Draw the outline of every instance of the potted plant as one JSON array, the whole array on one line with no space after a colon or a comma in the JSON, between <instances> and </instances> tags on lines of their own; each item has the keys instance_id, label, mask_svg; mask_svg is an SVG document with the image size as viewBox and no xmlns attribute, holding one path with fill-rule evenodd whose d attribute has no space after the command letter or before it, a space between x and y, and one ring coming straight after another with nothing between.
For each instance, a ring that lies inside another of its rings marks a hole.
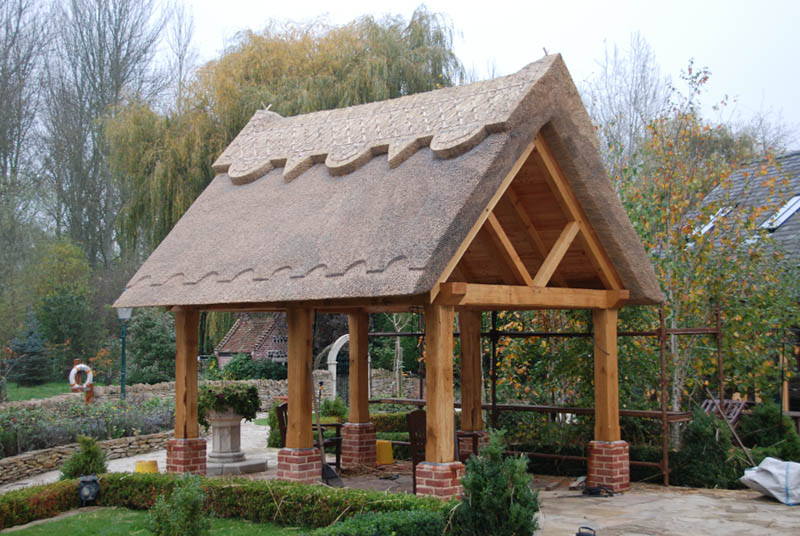
<instances>
[{"instance_id":1,"label":"potted plant","mask_svg":"<svg viewBox=\"0 0 800 536\"><path fill-rule=\"evenodd\" d=\"M245 459L244 454L241 450L241 422L243 418L249 421L254 420L260 408L260 400L256 386L233 383L223 383L215 385L203 385L200 390L198 398L198 422L206 428L212 426L212 450L208 458L208 463L225 464L241 462Z\"/></svg>"}]
</instances>

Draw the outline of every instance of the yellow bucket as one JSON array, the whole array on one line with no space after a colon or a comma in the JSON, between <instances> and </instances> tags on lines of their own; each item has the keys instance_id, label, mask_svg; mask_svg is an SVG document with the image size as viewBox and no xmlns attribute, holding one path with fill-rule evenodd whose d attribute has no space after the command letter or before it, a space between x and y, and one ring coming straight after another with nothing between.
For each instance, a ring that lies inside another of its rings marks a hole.
<instances>
[{"instance_id":1,"label":"yellow bucket","mask_svg":"<svg viewBox=\"0 0 800 536\"><path fill-rule=\"evenodd\" d=\"M392 445L390 441L386 440L376 440L376 445L377 465L386 465L394 463L393 453L392 449Z\"/></svg>"},{"instance_id":2,"label":"yellow bucket","mask_svg":"<svg viewBox=\"0 0 800 536\"><path fill-rule=\"evenodd\" d=\"M135 464L135 473L159 473L158 465L156 460L146 460L144 461L137 461Z\"/></svg>"}]
</instances>

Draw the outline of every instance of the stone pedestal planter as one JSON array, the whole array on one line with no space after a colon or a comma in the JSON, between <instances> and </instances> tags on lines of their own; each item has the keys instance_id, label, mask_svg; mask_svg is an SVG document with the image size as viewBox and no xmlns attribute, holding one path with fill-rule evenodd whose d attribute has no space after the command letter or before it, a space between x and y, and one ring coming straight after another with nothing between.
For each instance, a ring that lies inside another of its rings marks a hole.
<instances>
[{"instance_id":1,"label":"stone pedestal planter","mask_svg":"<svg viewBox=\"0 0 800 536\"><path fill-rule=\"evenodd\" d=\"M212 448L208 458L208 463L217 463L222 464L239 462L244 460L245 456L241 449L241 426L242 416L233 412L233 410L229 409L225 412L213 411L209 411L207 418L212 428Z\"/></svg>"},{"instance_id":2,"label":"stone pedestal planter","mask_svg":"<svg viewBox=\"0 0 800 536\"><path fill-rule=\"evenodd\" d=\"M241 426L242 416L229 409L225 411L209 411L207 418L212 428L212 448L207 460L207 474L211 476L226 474L241 474L264 471L268 468L266 460L247 460L244 453L241 449Z\"/></svg>"}]
</instances>

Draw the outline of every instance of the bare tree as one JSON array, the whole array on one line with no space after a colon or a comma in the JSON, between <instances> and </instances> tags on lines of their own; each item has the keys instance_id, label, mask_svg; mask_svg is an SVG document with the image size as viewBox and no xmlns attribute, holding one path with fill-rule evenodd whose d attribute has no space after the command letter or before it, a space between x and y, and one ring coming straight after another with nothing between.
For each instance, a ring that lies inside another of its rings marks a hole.
<instances>
[{"instance_id":1,"label":"bare tree","mask_svg":"<svg viewBox=\"0 0 800 536\"><path fill-rule=\"evenodd\" d=\"M169 30L167 40L171 55L170 70L174 79L173 83L175 92L174 99L178 113L183 111L184 92L186 84L196 63L198 55L192 44L194 32L194 19L191 12L187 12L183 4L179 4L175 7Z\"/></svg>"},{"instance_id":2,"label":"bare tree","mask_svg":"<svg viewBox=\"0 0 800 536\"><path fill-rule=\"evenodd\" d=\"M84 249L91 266L110 265L114 252L114 221L122 201L107 164L107 150L102 123L126 100L151 100L165 85L154 69L154 57L165 20L155 16L156 0L71 0L61 5L55 3L51 16L57 23L54 44L46 65L46 87L48 92L43 120L46 151L45 172L51 194L48 206L57 234L66 234Z\"/></svg>"},{"instance_id":3,"label":"bare tree","mask_svg":"<svg viewBox=\"0 0 800 536\"><path fill-rule=\"evenodd\" d=\"M671 92L671 84L668 77L662 77L653 50L638 32L631 36L628 49L622 52L615 45L612 50L606 49L603 59L598 64L600 70L582 84L581 91L584 102L594 122L598 125L602 151L610 174L619 180L622 162L631 162L644 136L647 123L666 110Z\"/></svg>"},{"instance_id":4,"label":"bare tree","mask_svg":"<svg viewBox=\"0 0 800 536\"><path fill-rule=\"evenodd\" d=\"M9 0L0 5L0 345L6 340L24 313L24 305L17 295L20 291L11 281L21 271L29 252L32 227L36 212L35 200L36 172L34 145L35 124L40 92L37 77L47 40L38 6L34 0Z\"/></svg>"}]
</instances>

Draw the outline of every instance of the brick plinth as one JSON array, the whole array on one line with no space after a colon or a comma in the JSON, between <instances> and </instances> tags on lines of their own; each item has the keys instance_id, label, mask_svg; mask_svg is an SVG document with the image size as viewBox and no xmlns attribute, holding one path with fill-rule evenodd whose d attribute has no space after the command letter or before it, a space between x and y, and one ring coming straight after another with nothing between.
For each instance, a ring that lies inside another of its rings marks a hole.
<instances>
[{"instance_id":1,"label":"brick plinth","mask_svg":"<svg viewBox=\"0 0 800 536\"><path fill-rule=\"evenodd\" d=\"M591 441L589 445L587 486L608 486L615 492L621 492L630 490L629 449L627 442L623 441Z\"/></svg>"},{"instance_id":2,"label":"brick plinth","mask_svg":"<svg viewBox=\"0 0 800 536\"><path fill-rule=\"evenodd\" d=\"M174 438L167 441L166 449L167 451L167 473L189 473L202 475L206 475L206 440L202 438L198 438L182 439Z\"/></svg>"},{"instance_id":3,"label":"brick plinth","mask_svg":"<svg viewBox=\"0 0 800 536\"><path fill-rule=\"evenodd\" d=\"M465 466L459 462L438 463L428 462L421 462L416 466L417 495L428 495L447 500L453 498L460 498L462 493L462 488L460 480L465 474Z\"/></svg>"},{"instance_id":4,"label":"brick plinth","mask_svg":"<svg viewBox=\"0 0 800 536\"><path fill-rule=\"evenodd\" d=\"M372 467L376 467L376 431L374 423L345 423L342 428L342 454L341 463L344 468L355 467L361 465Z\"/></svg>"},{"instance_id":5,"label":"brick plinth","mask_svg":"<svg viewBox=\"0 0 800 536\"><path fill-rule=\"evenodd\" d=\"M473 452L473 437L465 437L459 436L459 455L465 455L468 453L478 455L478 452ZM482 449L488 442L488 434L484 431L477 431L475 432L481 435L477 439L477 446L478 450Z\"/></svg>"},{"instance_id":6,"label":"brick plinth","mask_svg":"<svg viewBox=\"0 0 800 536\"><path fill-rule=\"evenodd\" d=\"M315 483L320 482L322 472L320 451L315 448L298 449L284 448L278 452L277 478L281 480L305 483Z\"/></svg>"}]
</instances>

